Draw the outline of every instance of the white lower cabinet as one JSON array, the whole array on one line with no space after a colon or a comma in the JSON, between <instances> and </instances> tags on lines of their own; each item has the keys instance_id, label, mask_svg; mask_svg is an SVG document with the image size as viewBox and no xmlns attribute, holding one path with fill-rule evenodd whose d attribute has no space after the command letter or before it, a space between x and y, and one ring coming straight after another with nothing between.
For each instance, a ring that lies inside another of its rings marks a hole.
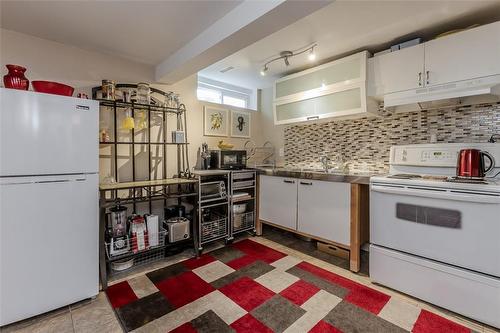
<instances>
[{"instance_id":1,"label":"white lower cabinet","mask_svg":"<svg viewBox=\"0 0 500 333\"><path fill-rule=\"evenodd\" d=\"M327 240L348 246L350 245L350 184L279 177L261 175L260 180L260 192L259 209L260 219L271 223Z\"/></svg>"},{"instance_id":2,"label":"white lower cabinet","mask_svg":"<svg viewBox=\"0 0 500 333\"><path fill-rule=\"evenodd\" d=\"M291 229L296 230L297 204L297 187L298 179L269 176L260 175L260 182L259 215L259 219Z\"/></svg>"},{"instance_id":3,"label":"white lower cabinet","mask_svg":"<svg viewBox=\"0 0 500 333\"><path fill-rule=\"evenodd\" d=\"M299 180L298 189L298 212L297 231L305 233L338 243L345 245L350 245L350 184L346 183L341 183L321 181L303 180Z\"/></svg>"}]
</instances>

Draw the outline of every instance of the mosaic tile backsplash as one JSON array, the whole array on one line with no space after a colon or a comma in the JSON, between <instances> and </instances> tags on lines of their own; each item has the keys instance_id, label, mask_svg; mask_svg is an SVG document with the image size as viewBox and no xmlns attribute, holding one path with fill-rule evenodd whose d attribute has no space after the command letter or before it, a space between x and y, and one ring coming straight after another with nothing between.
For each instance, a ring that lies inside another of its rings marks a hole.
<instances>
[{"instance_id":1,"label":"mosaic tile backsplash","mask_svg":"<svg viewBox=\"0 0 500 333\"><path fill-rule=\"evenodd\" d=\"M383 111L381 116L359 119L335 121L313 124L287 126L284 131L285 147L285 166L292 168L321 168L320 157L325 156L331 157L332 163L338 165L344 164L353 173L359 172L382 173L388 171L389 150L392 145L399 145L425 143L431 143L431 136L436 138L438 142L454 143L463 142L486 142L493 133L500 133L500 103L457 107L407 113L395 113L388 111Z\"/></svg>"}]
</instances>

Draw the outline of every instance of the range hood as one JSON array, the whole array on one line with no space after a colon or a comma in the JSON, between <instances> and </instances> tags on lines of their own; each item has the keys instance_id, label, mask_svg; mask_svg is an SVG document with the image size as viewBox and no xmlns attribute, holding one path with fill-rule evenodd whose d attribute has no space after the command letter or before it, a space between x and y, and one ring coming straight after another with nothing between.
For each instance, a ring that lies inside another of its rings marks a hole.
<instances>
[{"instance_id":1,"label":"range hood","mask_svg":"<svg viewBox=\"0 0 500 333\"><path fill-rule=\"evenodd\" d=\"M405 111L411 111L446 107L463 104L465 100L472 100L476 103L487 103L500 101L500 74L491 76L432 86L388 94L384 96L384 107L387 108L399 109Z\"/></svg>"}]
</instances>

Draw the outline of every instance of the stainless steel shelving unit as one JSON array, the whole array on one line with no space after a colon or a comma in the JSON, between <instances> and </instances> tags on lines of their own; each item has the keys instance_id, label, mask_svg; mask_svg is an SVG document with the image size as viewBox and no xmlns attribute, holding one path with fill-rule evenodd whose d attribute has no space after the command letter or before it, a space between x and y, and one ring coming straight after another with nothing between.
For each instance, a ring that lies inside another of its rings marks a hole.
<instances>
[{"instance_id":1,"label":"stainless steel shelving unit","mask_svg":"<svg viewBox=\"0 0 500 333\"><path fill-rule=\"evenodd\" d=\"M234 235L245 232L251 232L255 234L256 230L256 215L257 203L256 199L257 193L257 175L255 170L243 169L245 170L235 170L231 171L230 194L230 217L231 233L230 240L234 239ZM239 213L234 213L234 206L238 204L246 204L246 208L245 212ZM234 197L239 193L248 193L248 195Z\"/></svg>"},{"instance_id":2,"label":"stainless steel shelving unit","mask_svg":"<svg viewBox=\"0 0 500 333\"><path fill-rule=\"evenodd\" d=\"M229 241L231 233L230 218L230 202L228 189L230 185L230 180L231 176L230 171L220 170L199 170L193 172L199 181L198 186L198 242L197 244L199 252L203 251L204 245L218 240L222 240ZM225 193L222 195L207 195L203 187L211 187L216 188L222 182L224 186Z\"/></svg>"}]
</instances>

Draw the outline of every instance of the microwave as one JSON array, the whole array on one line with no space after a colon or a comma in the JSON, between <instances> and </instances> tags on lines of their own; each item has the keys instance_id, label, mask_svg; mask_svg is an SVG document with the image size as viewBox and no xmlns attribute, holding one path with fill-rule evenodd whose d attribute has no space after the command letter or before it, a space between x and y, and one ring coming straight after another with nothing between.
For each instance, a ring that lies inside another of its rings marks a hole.
<instances>
[{"instance_id":1,"label":"microwave","mask_svg":"<svg viewBox=\"0 0 500 333\"><path fill-rule=\"evenodd\" d=\"M210 161L212 169L242 169L246 168L246 164L247 160L246 151L244 150L211 150L211 156Z\"/></svg>"}]
</instances>

